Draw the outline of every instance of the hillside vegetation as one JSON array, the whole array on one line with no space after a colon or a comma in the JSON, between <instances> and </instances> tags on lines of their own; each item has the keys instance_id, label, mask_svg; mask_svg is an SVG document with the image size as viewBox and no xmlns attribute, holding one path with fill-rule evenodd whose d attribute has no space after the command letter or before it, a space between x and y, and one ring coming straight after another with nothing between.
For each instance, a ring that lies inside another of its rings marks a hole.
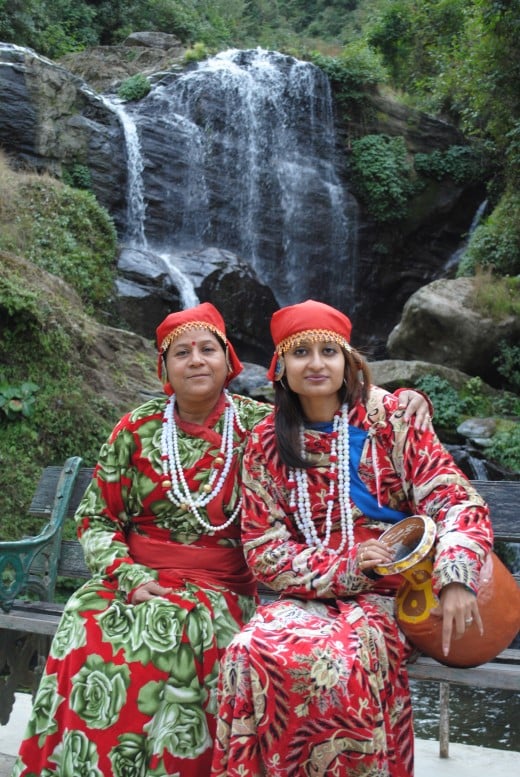
<instances>
[{"instance_id":1,"label":"hillside vegetation","mask_svg":"<svg viewBox=\"0 0 520 777\"><path fill-rule=\"evenodd\" d=\"M113 287L115 252L115 231L109 216L88 193L75 190L47 176L13 172L0 155L0 484L2 511L12 522L0 522L0 540L36 530L24 512L34 490L36 475L45 464L60 464L70 455L81 455L89 465L95 462L102 442L119 416L143 399L142 391L160 391L155 375L155 352L152 344L133 334L95 323L103 318Z\"/></svg>"}]
</instances>

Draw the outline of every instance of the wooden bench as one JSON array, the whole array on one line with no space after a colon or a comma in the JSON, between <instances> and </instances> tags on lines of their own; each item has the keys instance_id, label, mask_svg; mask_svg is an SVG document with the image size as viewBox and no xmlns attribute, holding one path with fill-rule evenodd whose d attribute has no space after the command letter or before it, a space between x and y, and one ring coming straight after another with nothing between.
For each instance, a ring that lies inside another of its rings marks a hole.
<instances>
[{"instance_id":1,"label":"wooden bench","mask_svg":"<svg viewBox=\"0 0 520 777\"><path fill-rule=\"evenodd\" d=\"M46 519L46 524L39 536L11 542L0 542L0 670L5 672L0 678L0 724L6 724L11 712L15 691L22 687L36 691L52 637L56 630L64 605L54 601L57 577L67 577L81 580L90 577L79 542L61 539L66 519L73 516L86 487L91 480L93 469L82 467L81 457L71 457L63 467L53 466L44 469L28 512ZM451 668L423 655L409 665L409 678L420 681L435 681L440 683L439 726L440 757L447 757L449 749L449 687L451 683L475 687L503 689L520 692L520 649L509 648L493 661L474 668ZM489 504L497 542L520 543L520 481L472 481ZM263 601L273 596L273 592L261 587L260 594Z\"/></svg>"}]
</instances>

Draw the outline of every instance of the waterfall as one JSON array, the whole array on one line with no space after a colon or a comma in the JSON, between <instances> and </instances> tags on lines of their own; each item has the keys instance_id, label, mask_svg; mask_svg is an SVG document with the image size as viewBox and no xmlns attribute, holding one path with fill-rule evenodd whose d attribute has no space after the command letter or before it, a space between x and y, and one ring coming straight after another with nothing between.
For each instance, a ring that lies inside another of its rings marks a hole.
<instances>
[{"instance_id":1,"label":"waterfall","mask_svg":"<svg viewBox=\"0 0 520 777\"><path fill-rule=\"evenodd\" d=\"M165 253L159 255L168 271L170 277L178 290L183 308L186 309L198 305L200 301L195 291L194 285L188 275L181 270L175 262L170 253Z\"/></svg>"},{"instance_id":2,"label":"waterfall","mask_svg":"<svg viewBox=\"0 0 520 777\"><path fill-rule=\"evenodd\" d=\"M352 282L352 257L355 251L355 207L340 178L337 165L331 95L328 79L316 66L279 54L258 49L249 51L227 50L184 73L164 73L147 97L131 108L135 133L132 137L122 115L127 142L140 142L142 156L128 152L129 166L133 166L129 215L132 239L148 245L165 257L182 249L197 249L212 246L234 252L251 265L261 281L275 291L279 304L289 304L312 295L342 307L348 304ZM333 268L324 275L323 267Z\"/></svg>"},{"instance_id":3,"label":"waterfall","mask_svg":"<svg viewBox=\"0 0 520 777\"><path fill-rule=\"evenodd\" d=\"M462 243L450 256L447 260L444 266L444 272L448 273L451 271L455 271L465 253L472 235L479 224L487 208L488 202L486 198L478 207L474 215L470 226L466 236Z\"/></svg>"},{"instance_id":4,"label":"waterfall","mask_svg":"<svg viewBox=\"0 0 520 777\"><path fill-rule=\"evenodd\" d=\"M125 251L134 252L133 256L138 256L140 252L147 252L148 244L145 231L146 205L144 195L144 181L143 176L144 162L139 135L136 123L122 101L114 98L110 99L105 96L101 98L106 106L117 114L124 132L127 157L127 175L128 181L127 192L126 232L124 239L126 246ZM155 262L161 262L178 291L183 308L187 308L197 305L200 301L189 277L179 269L168 252L156 254ZM142 269L146 259L142 258L138 263Z\"/></svg>"},{"instance_id":5,"label":"waterfall","mask_svg":"<svg viewBox=\"0 0 520 777\"><path fill-rule=\"evenodd\" d=\"M128 163L127 168L128 183L127 190L126 232L124 239L133 248L147 249L147 243L145 232L145 223L146 207L144 199L143 180L144 161L141 151L140 141L136 125L121 100L103 97L103 102L118 115L124 133Z\"/></svg>"}]
</instances>

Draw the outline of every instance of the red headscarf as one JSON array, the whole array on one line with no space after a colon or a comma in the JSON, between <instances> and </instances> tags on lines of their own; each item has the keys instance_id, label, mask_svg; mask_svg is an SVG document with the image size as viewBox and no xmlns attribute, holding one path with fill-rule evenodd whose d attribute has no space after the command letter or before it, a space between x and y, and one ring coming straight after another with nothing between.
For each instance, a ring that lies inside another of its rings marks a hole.
<instances>
[{"instance_id":1,"label":"red headscarf","mask_svg":"<svg viewBox=\"0 0 520 777\"><path fill-rule=\"evenodd\" d=\"M192 328L207 329L217 336L225 344L226 356L229 369L225 384L226 385L242 371L243 367L226 335L224 320L218 310L210 303L206 303L184 310L169 314L156 329L156 338L158 353L158 371L159 379L162 380L163 356L172 341L185 331ZM166 393L171 395L172 389L169 383L165 383L163 387Z\"/></svg>"},{"instance_id":2,"label":"red headscarf","mask_svg":"<svg viewBox=\"0 0 520 777\"><path fill-rule=\"evenodd\" d=\"M307 339L312 342L323 341L331 341L336 342L346 350L350 350L350 338L352 326L348 317L336 309L324 303L312 299L307 301L279 309L272 315L270 327L275 350L267 375L268 379L272 381L280 379L282 372L279 367L280 357L297 343Z\"/></svg>"}]
</instances>

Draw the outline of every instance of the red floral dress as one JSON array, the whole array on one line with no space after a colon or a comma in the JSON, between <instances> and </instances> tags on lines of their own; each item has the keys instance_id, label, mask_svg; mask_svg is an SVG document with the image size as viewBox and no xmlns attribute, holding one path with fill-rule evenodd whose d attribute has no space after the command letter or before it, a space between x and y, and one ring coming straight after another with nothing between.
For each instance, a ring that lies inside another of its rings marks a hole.
<instances>
[{"instance_id":1,"label":"red floral dress","mask_svg":"<svg viewBox=\"0 0 520 777\"><path fill-rule=\"evenodd\" d=\"M339 554L307 545L291 514L289 473L277 454L272 415L257 426L244 455L243 539L247 559L257 578L281 593L279 601L258 607L256 615L232 641L221 664L219 717L212 772L213 777L296 777L326 775L332 777L413 777L413 723L406 666L411 649L394 618L395 579L371 579L359 570L356 560L357 543L380 534L388 525L353 506L355 545ZM438 524L433 584L437 591L449 582L458 581L476 591L480 566L493 541L487 507L433 433L417 431L406 423L395 397L373 386L367 406L355 405L348 418L351 426L366 432L357 471L367 490L395 512L429 514ZM330 434L306 430L304 447L314 466L307 472L314 524L323 538L329 477ZM339 520L337 514L332 536L339 547Z\"/></svg>"},{"instance_id":2,"label":"red floral dress","mask_svg":"<svg viewBox=\"0 0 520 777\"><path fill-rule=\"evenodd\" d=\"M217 677L220 657L231 638L254 613L256 596L238 593L214 578L205 582L185 569L179 574L158 555L151 565L136 562L131 550L152 541L152 548L170 546L178 553L209 554L223 550L227 557L237 551L245 570L238 518L224 531L210 535L183 506L176 507L168 500L161 463L161 438L166 398L153 399L122 418L102 449L92 482L77 512L80 538L94 577L73 594L67 604L49 656L12 777L196 777L209 774L215 725ZM178 422L178 439L185 477L193 493L205 487L219 450L223 425L222 404L201 427ZM223 524L232 513L240 495L240 464L247 431L270 410L268 406L236 395L233 399L240 423L234 426L234 462L219 497L200 510L206 521ZM153 579L174 592L133 606L129 601L133 589Z\"/></svg>"}]
</instances>

